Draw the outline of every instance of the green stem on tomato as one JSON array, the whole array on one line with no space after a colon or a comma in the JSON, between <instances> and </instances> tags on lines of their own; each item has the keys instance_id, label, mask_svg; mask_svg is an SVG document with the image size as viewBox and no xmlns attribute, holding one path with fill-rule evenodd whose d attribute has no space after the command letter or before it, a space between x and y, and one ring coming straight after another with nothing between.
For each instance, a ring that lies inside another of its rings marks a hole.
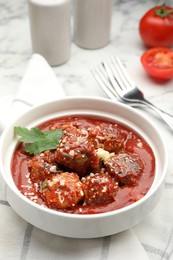
<instances>
[{"instance_id":1,"label":"green stem on tomato","mask_svg":"<svg viewBox=\"0 0 173 260\"><path fill-rule=\"evenodd\" d=\"M168 10L167 11L166 6L165 2L164 2L161 7L161 8L156 6L154 11L156 15L162 17L160 18L165 18L169 16L169 17L173 18L173 14L172 16L173 12L173 9Z\"/></svg>"}]
</instances>

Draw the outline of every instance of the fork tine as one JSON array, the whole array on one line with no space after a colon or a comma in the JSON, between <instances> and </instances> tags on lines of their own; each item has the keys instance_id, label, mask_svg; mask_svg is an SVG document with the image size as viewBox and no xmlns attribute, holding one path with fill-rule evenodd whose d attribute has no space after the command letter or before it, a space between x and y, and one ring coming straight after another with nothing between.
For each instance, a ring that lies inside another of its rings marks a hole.
<instances>
[{"instance_id":1,"label":"fork tine","mask_svg":"<svg viewBox=\"0 0 173 260\"><path fill-rule=\"evenodd\" d=\"M113 65L114 63L114 71L117 71L117 74L120 76L116 79L119 80L119 84L121 85L121 84L127 89L131 88L135 88L136 86L134 82L130 77L124 66L118 57L119 56L114 56L113 58L112 56L112 60L111 58Z\"/></svg>"},{"instance_id":2,"label":"fork tine","mask_svg":"<svg viewBox=\"0 0 173 260\"><path fill-rule=\"evenodd\" d=\"M118 88L116 88L116 92L121 96L125 94L131 90L132 90L135 88L135 84L129 76L123 65L117 56L115 56L108 59L108 60L104 62L105 68L109 76L111 81L114 88L115 90L115 81L117 85L118 83Z\"/></svg>"},{"instance_id":3,"label":"fork tine","mask_svg":"<svg viewBox=\"0 0 173 260\"><path fill-rule=\"evenodd\" d=\"M116 78L120 76L116 74L118 73L117 72L114 68L114 64L113 66L111 59L107 59L107 60L103 62L104 66L110 81L112 84L112 88L116 91L117 95L121 98L123 89L122 88L121 84L119 82L121 81ZM117 87L114 86L118 85L117 86Z\"/></svg>"},{"instance_id":4,"label":"fork tine","mask_svg":"<svg viewBox=\"0 0 173 260\"><path fill-rule=\"evenodd\" d=\"M112 86L112 85L109 79L104 67L103 68L103 64L101 64L99 65L92 70L91 71L95 79L105 92L111 99L116 100L117 100L117 94Z\"/></svg>"}]
</instances>

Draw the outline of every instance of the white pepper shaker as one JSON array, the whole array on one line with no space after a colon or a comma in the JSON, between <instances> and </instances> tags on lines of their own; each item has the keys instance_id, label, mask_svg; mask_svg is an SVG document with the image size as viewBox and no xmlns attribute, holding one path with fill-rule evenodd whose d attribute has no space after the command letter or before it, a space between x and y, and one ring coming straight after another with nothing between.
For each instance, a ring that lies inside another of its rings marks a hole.
<instances>
[{"instance_id":1,"label":"white pepper shaker","mask_svg":"<svg viewBox=\"0 0 173 260\"><path fill-rule=\"evenodd\" d=\"M95 49L103 47L109 43L110 39L111 28L112 6L112 0L74 0L74 6L73 4L74 14L74 42L81 47L88 49Z\"/></svg>"},{"instance_id":2,"label":"white pepper shaker","mask_svg":"<svg viewBox=\"0 0 173 260\"><path fill-rule=\"evenodd\" d=\"M33 53L37 53L43 56L51 66L59 65L64 63L68 60L70 55L71 37L71 27L70 0L28 0L29 13L31 34L32 45Z\"/></svg>"}]
</instances>

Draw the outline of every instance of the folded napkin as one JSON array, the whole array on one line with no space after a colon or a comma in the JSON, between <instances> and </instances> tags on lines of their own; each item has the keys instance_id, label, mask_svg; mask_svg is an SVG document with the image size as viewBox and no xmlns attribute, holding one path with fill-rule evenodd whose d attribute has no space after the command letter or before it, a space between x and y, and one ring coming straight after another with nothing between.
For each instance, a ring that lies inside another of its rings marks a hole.
<instances>
[{"instance_id":1,"label":"folded napkin","mask_svg":"<svg viewBox=\"0 0 173 260\"><path fill-rule=\"evenodd\" d=\"M1 254L0 259L8 260L9 259L15 260L35 259L39 260L50 259L58 259L65 260L69 259L73 260L116 260L136 259L145 260L149 259L144 249L134 233L131 229L114 235L103 238L91 239L78 239L66 238L47 233L34 227L18 216L11 208L0 192L0 231L0 250ZM14 97L13 102L9 97L6 101L6 106L8 106L8 113L4 116L0 117L0 124L1 132L9 122L32 106L38 104L63 97L65 94L56 77L53 71L43 57L37 54L34 54L29 62L26 72L20 85L16 97ZM1 104L5 108L5 99Z\"/></svg>"},{"instance_id":2,"label":"folded napkin","mask_svg":"<svg viewBox=\"0 0 173 260\"><path fill-rule=\"evenodd\" d=\"M19 87L18 92L16 96L11 103L11 104L7 109L7 113L4 114L2 108L1 111L2 113L0 121L0 132L7 126L9 121L12 120L16 116L20 115L33 105L37 105L49 101L56 100L61 97L66 96L54 73L52 69L47 62L42 56L38 54L34 54L30 60L27 69L27 71L24 76ZM10 102L10 98L8 96L6 101ZM3 104L4 106L4 101Z\"/></svg>"}]
</instances>

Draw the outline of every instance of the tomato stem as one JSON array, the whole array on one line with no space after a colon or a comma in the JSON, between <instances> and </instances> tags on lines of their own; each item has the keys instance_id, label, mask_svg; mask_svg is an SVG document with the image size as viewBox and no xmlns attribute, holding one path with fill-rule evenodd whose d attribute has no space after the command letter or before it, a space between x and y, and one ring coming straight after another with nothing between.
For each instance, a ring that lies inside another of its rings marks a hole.
<instances>
[{"instance_id":1,"label":"tomato stem","mask_svg":"<svg viewBox=\"0 0 173 260\"><path fill-rule=\"evenodd\" d=\"M161 17L162 18L168 17L168 16L172 18L173 18L173 14L172 16L173 12L173 9L168 10L166 9L166 5L164 4L160 7L156 7L154 11L156 15Z\"/></svg>"}]
</instances>

